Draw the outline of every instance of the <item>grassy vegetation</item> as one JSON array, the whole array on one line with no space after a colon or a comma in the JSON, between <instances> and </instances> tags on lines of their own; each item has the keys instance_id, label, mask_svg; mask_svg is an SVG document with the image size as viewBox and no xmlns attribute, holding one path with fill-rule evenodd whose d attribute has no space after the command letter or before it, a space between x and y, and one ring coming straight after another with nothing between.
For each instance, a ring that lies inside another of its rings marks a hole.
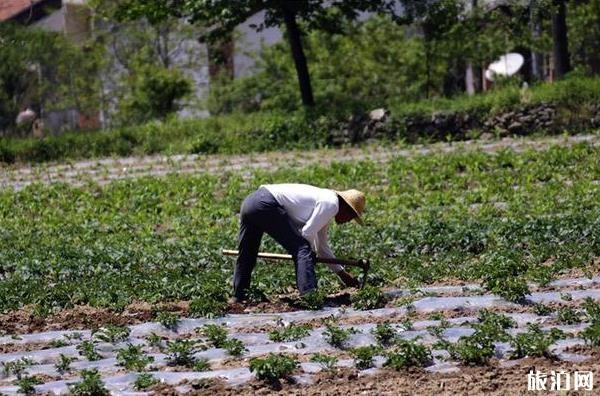
<instances>
[{"instance_id":1,"label":"grassy vegetation","mask_svg":"<svg viewBox=\"0 0 600 396\"><path fill-rule=\"evenodd\" d=\"M511 279L548 281L560 270L576 267L590 270L600 250L600 188L594 182L600 179L600 148L583 143L570 148L555 146L544 152L503 150L495 154L476 152L443 154L398 158L384 164L366 161L270 172L258 171L245 182L239 174L176 176L117 181L106 186L33 185L18 192L0 191L0 312L5 312L33 303L39 316L82 303L119 310L138 299L155 304L177 300L191 300L195 316L221 314L231 283L234 261L219 254L221 247L235 247L239 222L237 212L244 197L261 183L296 181L340 189L353 188L363 189L368 196L367 227L333 226L330 239L334 251L349 257L369 257L373 265L369 284L410 287L449 277L484 281L487 287L512 300L517 300L527 291L523 287L499 287ZM293 265L258 262L254 278L255 285L268 294L289 292L295 285ZM322 265L318 269L320 288L329 292L339 290L339 281ZM280 247L269 238L263 238L263 250L281 251Z\"/></svg>"},{"instance_id":2,"label":"grassy vegetation","mask_svg":"<svg viewBox=\"0 0 600 396\"><path fill-rule=\"evenodd\" d=\"M159 153L169 154L180 153L245 153L265 151L321 147L329 145L331 132L340 128L340 122L347 120L349 114L331 114L328 108L315 112L264 112L245 114L233 114L193 120L172 120L164 123L153 122L137 126L92 133L71 132L60 136L49 136L42 140L34 139L0 138L0 162L11 163L19 161L43 162L57 160L150 154ZM391 134L394 139L405 139L405 122L407 117L429 118L433 112L462 113L478 119L516 106L521 103L521 95L518 87L506 87L471 97L465 96L449 99L436 99L411 103L389 103L394 121ZM542 84L532 87L528 103L551 102L557 104L559 112L568 120L572 117L577 120L590 119L586 109L591 105L600 102L600 78L572 77L552 84Z\"/></svg>"}]
</instances>

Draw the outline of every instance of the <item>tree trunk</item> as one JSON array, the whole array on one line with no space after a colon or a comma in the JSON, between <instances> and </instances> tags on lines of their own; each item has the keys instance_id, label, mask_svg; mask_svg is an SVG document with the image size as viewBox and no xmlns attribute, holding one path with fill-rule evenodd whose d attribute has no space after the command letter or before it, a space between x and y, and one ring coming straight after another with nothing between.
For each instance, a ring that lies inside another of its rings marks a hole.
<instances>
[{"instance_id":1,"label":"tree trunk","mask_svg":"<svg viewBox=\"0 0 600 396\"><path fill-rule=\"evenodd\" d=\"M300 29L297 23L295 13L291 10L284 6L283 9L284 21L286 26L289 43L294 61L298 79L302 100L303 106L313 106L315 105L306 58L302 46Z\"/></svg>"},{"instance_id":2,"label":"tree trunk","mask_svg":"<svg viewBox=\"0 0 600 396\"><path fill-rule=\"evenodd\" d=\"M540 39L542 32L541 22L540 17L540 11L539 7L538 0L530 0L530 23L532 36L534 41L536 41ZM543 54L540 53L532 49L531 54L531 71L532 79L538 81L544 80L546 78L543 74Z\"/></svg>"},{"instance_id":3,"label":"tree trunk","mask_svg":"<svg viewBox=\"0 0 600 396\"><path fill-rule=\"evenodd\" d=\"M552 21L552 31L554 44L553 47L554 69L556 78L560 78L571 70L569 57L567 36L566 13L566 0L554 0L554 3L557 8L553 14Z\"/></svg>"}]
</instances>

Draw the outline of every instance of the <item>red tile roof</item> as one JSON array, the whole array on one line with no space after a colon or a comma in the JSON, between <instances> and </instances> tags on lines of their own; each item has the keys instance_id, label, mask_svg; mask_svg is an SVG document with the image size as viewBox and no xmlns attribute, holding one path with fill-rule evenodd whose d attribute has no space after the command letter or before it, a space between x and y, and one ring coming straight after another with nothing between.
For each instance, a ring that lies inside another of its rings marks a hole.
<instances>
[{"instance_id":1,"label":"red tile roof","mask_svg":"<svg viewBox=\"0 0 600 396\"><path fill-rule=\"evenodd\" d=\"M35 4L44 0L0 0L0 21L6 21L30 8Z\"/></svg>"}]
</instances>

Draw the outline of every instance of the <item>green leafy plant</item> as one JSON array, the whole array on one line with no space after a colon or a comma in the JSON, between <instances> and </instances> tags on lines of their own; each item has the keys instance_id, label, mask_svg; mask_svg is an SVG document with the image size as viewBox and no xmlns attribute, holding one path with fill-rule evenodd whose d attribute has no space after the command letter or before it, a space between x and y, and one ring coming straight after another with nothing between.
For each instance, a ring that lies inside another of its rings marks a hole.
<instances>
[{"instance_id":1,"label":"green leafy plant","mask_svg":"<svg viewBox=\"0 0 600 396\"><path fill-rule=\"evenodd\" d=\"M475 331L472 335L460 337L457 343L449 346L449 351L451 356L466 364L485 364L494 354L495 349L494 342L499 341L509 341L511 338L505 329L516 326L514 320L504 315L484 310L479 312L479 322L473 325Z\"/></svg>"},{"instance_id":2,"label":"green leafy plant","mask_svg":"<svg viewBox=\"0 0 600 396\"><path fill-rule=\"evenodd\" d=\"M325 290L315 290L304 294L300 297L299 304L301 308L312 310L319 310L323 308L325 302L326 294Z\"/></svg>"},{"instance_id":3,"label":"green leafy plant","mask_svg":"<svg viewBox=\"0 0 600 396\"><path fill-rule=\"evenodd\" d=\"M223 345L223 348L227 350L230 355L235 356L240 356L247 350L241 340L234 338L228 338Z\"/></svg>"},{"instance_id":4,"label":"green leafy plant","mask_svg":"<svg viewBox=\"0 0 600 396\"><path fill-rule=\"evenodd\" d=\"M146 366L150 363L154 361L154 358L145 354L141 345L128 344L126 348L117 350L117 361L118 365L122 366L129 370L138 371L144 371Z\"/></svg>"},{"instance_id":5,"label":"green leafy plant","mask_svg":"<svg viewBox=\"0 0 600 396\"><path fill-rule=\"evenodd\" d=\"M159 383L161 382L151 374L149 373L141 373L143 374L139 374L134 383L134 388L139 391L141 391L146 390Z\"/></svg>"},{"instance_id":6,"label":"green leafy plant","mask_svg":"<svg viewBox=\"0 0 600 396\"><path fill-rule=\"evenodd\" d=\"M311 358L311 362L318 363L321 367L322 369L327 371L331 371L335 370L338 359L337 357L320 353L315 353Z\"/></svg>"},{"instance_id":7,"label":"green leafy plant","mask_svg":"<svg viewBox=\"0 0 600 396\"><path fill-rule=\"evenodd\" d=\"M359 292L352 296L351 300L354 308L361 310L366 310L380 308L384 306L386 302L386 298L381 289L377 287L369 285L365 285Z\"/></svg>"},{"instance_id":8,"label":"green leafy plant","mask_svg":"<svg viewBox=\"0 0 600 396\"><path fill-rule=\"evenodd\" d=\"M197 358L193 364L193 367L194 371L202 372L205 371L209 371L211 367L209 362L208 359L204 358L199 358L198 360Z\"/></svg>"},{"instance_id":9,"label":"green leafy plant","mask_svg":"<svg viewBox=\"0 0 600 396\"><path fill-rule=\"evenodd\" d=\"M542 303L534 303L533 306L533 310L536 315L545 316L550 315L552 312L552 308Z\"/></svg>"},{"instance_id":10,"label":"green leafy plant","mask_svg":"<svg viewBox=\"0 0 600 396\"><path fill-rule=\"evenodd\" d=\"M28 367L34 363L28 358L22 358L20 359L6 362L2 362L3 371L6 376L15 375L19 379L21 378L27 367Z\"/></svg>"},{"instance_id":11,"label":"green leafy plant","mask_svg":"<svg viewBox=\"0 0 600 396\"><path fill-rule=\"evenodd\" d=\"M207 294L192 300L190 304L189 310L191 317L201 317L212 318L223 315L226 311L228 306L225 297L226 293L224 292L216 296L212 291L208 291Z\"/></svg>"},{"instance_id":12,"label":"green leafy plant","mask_svg":"<svg viewBox=\"0 0 600 396\"><path fill-rule=\"evenodd\" d=\"M163 325L166 328L171 330L175 330L177 327L179 319L178 315L172 312L164 311L159 311L156 315L155 317L156 321Z\"/></svg>"},{"instance_id":13,"label":"green leafy plant","mask_svg":"<svg viewBox=\"0 0 600 396\"><path fill-rule=\"evenodd\" d=\"M96 361L101 359L103 357L95 350L95 345L92 341L86 340L80 343L77 347L77 349L80 355L85 357L88 361Z\"/></svg>"},{"instance_id":14,"label":"green leafy plant","mask_svg":"<svg viewBox=\"0 0 600 396\"><path fill-rule=\"evenodd\" d=\"M63 374L70 371L71 370L70 366L72 362L76 360L76 358L75 357L67 356L61 353L59 356L59 360L55 365L55 367L59 373Z\"/></svg>"},{"instance_id":15,"label":"green leafy plant","mask_svg":"<svg viewBox=\"0 0 600 396\"><path fill-rule=\"evenodd\" d=\"M431 350L424 345L418 343L416 339L412 340L397 339L395 343L390 348L385 350L384 355L386 358L384 365L392 368L396 370L400 370L412 367L423 367L431 364L432 361Z\"/></svg>"},{"instance_id":16,"label":"green leafy plant","mask_svg":"<svg viewBox=\"0 0 600 396\"><path fill-rule=\"evenodd\" d=\"M184 339L177 339L173 341L168 341L166 349L167 359L170 365L176 365L188 367L193 367L196 362L196 358L192 355L199 351L196 341Z\"/></svg>"},{"instance_id":17,"label":"green leafy plant","mask_svg":"<svg viewBox=\"0 0 600 396\"><path fill-rule=\"evenodd\" d=\"M222 348L226 342L228 337L227 331L225 326L218 325L214 324L206 324L202 329L198 329L201 334L206 337L213 346L218 348Z\"/></svg>"},{"instance_id":18,"label":"green leafy plant","mask_svg":"<svg viewBox=\"0 0 600 396\"><path fill-rule=\"evenodd\" d=\"M356 368L360 370L364 370L373 367L374 363L373 357L381 351L378 347L372 346L365 346L361 347L357 347L350 350L351 355L355 358L355 364Z\"/></svg>"},{"instance_id":19,"label":"green leafy plant","mask_svg":"<svg viewBox=\"0 0 600 396\"><path fill-rule=\"evenodd\" d=\"M106 388L97 369L91 369L87 370L85 369L80 372L82 380L79 382L70 385L70 391L73 396L107 396L111 394Z\"/></svg>"},{"instance_id":20,"label":"green leafy plant","mask_svg":"<svg viewBox=\"0 0 600 396\"><path fill-rule=\"evenodd\" d=\"M18 379L16 382L20 393L27 395L31 395L35 394L35 385L43 383L38 377L34 376L25 376Z\"/></svg>"},{"instance_id":21,"label":"green leafy plant","mask_svg":"<svg viewBox=\"0 0 600 396\"><path fill-rule=\"evenodd\" d=\"M124 341L129 338L130 330L128 327L122 326L118 326L109 324L101 328L93 334L94 339L105 342L111 343L115 343Z\"/></svg>"},{"instance_id":22,"label":"green leafy plant","mask_svg":"<svg viewBox=\"0 0 600 396\"><path fill-rule=\"evenodd\" d=\"M355 328L343 329L334 322L332 321L327 321L325 324L325 329L323 333L323 336L328 343L333 346L337 348L344 349L348 340L352 334L356 333Z\"/></svg>"},{"instance_id":23,"label":"green leafy plant","mask_svg":"<svg viewBox=\"0 0 600 396\"><path fill-rule=\"evenodd\" d=\"M271 353L265 358L254 358L250 359L250 370L256 375L258 379L271 383L276 383L281 379L288 376L299 366L299 362L295 358L282 354L277 354Z\"/></svg>"},{"instance_id":24,"label":"green leafy plant","mask_svg":"<svg viewBox=\"0 0 600 396\"><path fill-rule=\"evenodd\" d=\"M567 324L576 324L581 322L581 317L579 313L575 309L571 307L566 306L558 309L557 315L557 319L560 323Z\"/></svg>"},{"instance_id":25,"label":"green leafy plant","mask_svg":"<svg viewBox=\"0 0 600 396\"><path fill-rule=\"evenodd\" d=\"M581 332L580 331L580 336L585 340L586 344L596 347L600 347L600 321L596 321L592 323Z\"/></svg>"},{"instance_id":26,"label":"green leafy plant","mask_svg":"<svg viewBox=\"0 0 600 396\"><path fill-rule=\"evenodd\" d=\"M527 326L527 332L517 334L510 342L513 349L510 354L511 358L522 358L527 356L548 357L552 357L548 349L557 339L562 336L558 333L544 333L538 324L529 323Z\"/></svg>"},{"instance_id":27,"label":"green leafy plant","mask_svg":"<svg viewBox=\"0 0 600 396\"><path fill-rule=\"evenodd\" d=\"M288 326L281 327L269 332L269 339L275 342L297 341L308 336L311 329L311 325L297 325L291 324Z\"/></svg>"},{"instance_id":28,"label":"green leafy plant","mask_svg":"<svg viewBox=\"0 0 600 396\"><path fill-rule=\"evenodd\" d=\"M377 324L375 328L371 332L375 337L378 343L382 346L388 346L394 341L397 336L396 330L394 328L389 322L386 322Z\"/></svg>"},{"instance_id":29,"label":"green leafy plant","mask_svg":"<svg viewBox=\"0 0 600 396\"><path fill-rule=\"evenodd\" d=\"M162 337L159 335L153 332L151 332L146 338L147 341L149 346L159 348L163 347L162 346Z\"/></svg>"}]
</instances>

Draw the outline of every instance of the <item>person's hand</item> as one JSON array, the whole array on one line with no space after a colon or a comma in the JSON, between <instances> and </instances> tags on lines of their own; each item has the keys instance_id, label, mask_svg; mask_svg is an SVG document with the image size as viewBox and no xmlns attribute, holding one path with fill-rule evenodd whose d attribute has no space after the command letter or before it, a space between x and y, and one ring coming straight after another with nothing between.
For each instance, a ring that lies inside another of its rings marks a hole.
<instances>
[{"instance_id":1,"label":"person's hand","mask_svg":"<svg viewBox=\"0 0 600 396\"><path fill-rule=\"evenodd\" d=\"M351 274L344 270L341 271L337 273L338 276L347 287L353 287L357 288L361 285L360 284L357 279L354 278Z\"/></svg>"}]
</instances>

